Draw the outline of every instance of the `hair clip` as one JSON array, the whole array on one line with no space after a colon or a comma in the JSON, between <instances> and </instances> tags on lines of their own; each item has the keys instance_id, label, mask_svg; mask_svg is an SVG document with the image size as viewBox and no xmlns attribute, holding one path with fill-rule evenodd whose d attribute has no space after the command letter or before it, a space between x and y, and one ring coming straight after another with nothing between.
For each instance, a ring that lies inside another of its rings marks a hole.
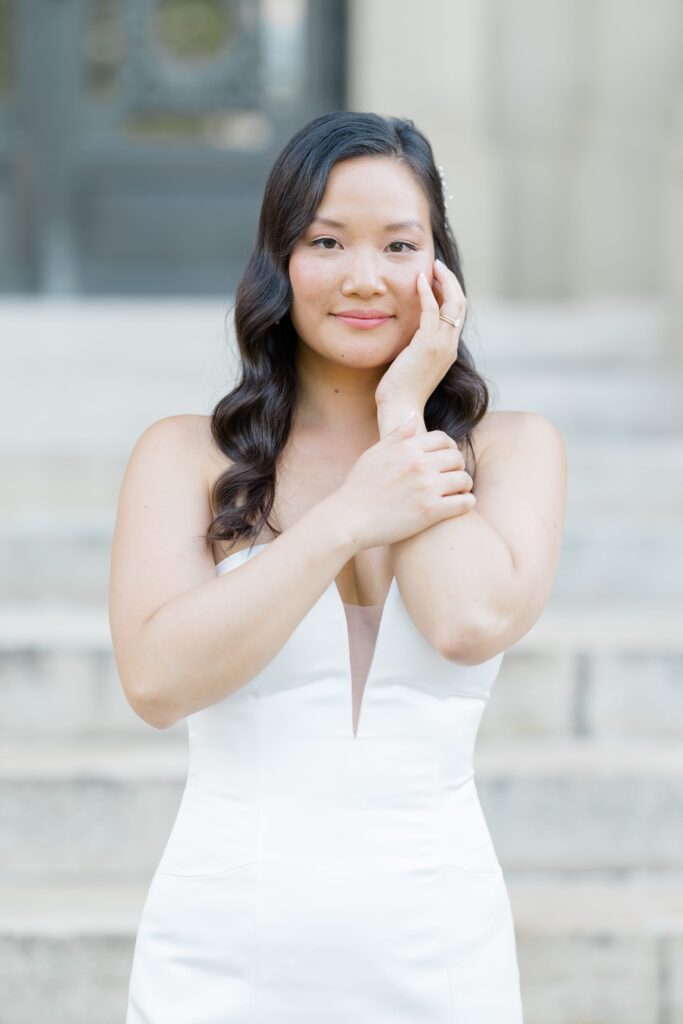
<instances>
[{"instance_id":1,"label":"hair clip","mask_svg":"<svg viewBox=\"0 0 683 1024\"><path fill-rule=\"evenodd\" d=\"M448 226L447 204L447 200L454 198L448 191L448 187L446 183L442 165L438 165L438 170L441 181L443 199L445 212L444 221L444 226Z\"/></svg>"}]
</instances>

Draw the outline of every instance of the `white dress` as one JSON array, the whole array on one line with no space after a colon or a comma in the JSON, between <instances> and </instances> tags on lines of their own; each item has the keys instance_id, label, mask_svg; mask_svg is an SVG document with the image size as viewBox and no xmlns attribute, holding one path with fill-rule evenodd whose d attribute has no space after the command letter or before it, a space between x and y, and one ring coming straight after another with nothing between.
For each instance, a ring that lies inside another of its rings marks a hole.
<instances>
[{"instance_id":1,"label":"white dress","mask_svg":"<svg viewBox=\"0 0 683 1024\"><path fill-rule=\"evenodd\" d=\"M523 1024L513 918L504 877L480 806L473 773L473 752L479 724L504 654L475 666L461 666L440 656L412 623L394 578L384 606L345 606L333 580L266 668L230 696L188 717L189 775L174 825L151 882L137 932L129 989L127 1024ZM233 570L267 545L236 551L216 566L217 575Z\"/></svg>"}]
</instances>

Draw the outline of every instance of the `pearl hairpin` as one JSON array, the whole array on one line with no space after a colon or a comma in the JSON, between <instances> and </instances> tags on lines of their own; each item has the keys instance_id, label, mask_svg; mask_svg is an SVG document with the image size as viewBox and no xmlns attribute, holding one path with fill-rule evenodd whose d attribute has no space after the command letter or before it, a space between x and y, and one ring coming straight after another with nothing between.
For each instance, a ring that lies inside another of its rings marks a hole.
<instances>
[{"instance_id":1,"label":"pearl hairpin","mask_svg":"<svg viewBox=\"0 0 683 1024\"><path fill-rule=\"evenodd\" d=\"M442 165L438 165L438 170L441 181L444 206L446 213L444 219L444 225L448 226L447 204L447 200L454 198L448 191L448 187L446 183Z\"/></svg>"}]
</instances>

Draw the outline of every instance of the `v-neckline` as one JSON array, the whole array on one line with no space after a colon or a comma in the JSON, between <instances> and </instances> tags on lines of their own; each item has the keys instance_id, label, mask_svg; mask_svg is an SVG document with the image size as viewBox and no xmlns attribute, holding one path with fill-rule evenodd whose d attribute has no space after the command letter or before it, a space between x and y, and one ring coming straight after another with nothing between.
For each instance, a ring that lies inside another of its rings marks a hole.
<instances>
[{"instance_id":1,"label":"v-neckline","mask_svg":"<svg viewBox=\"0 0 683 1024\"><path fill-rule=\"evenodd\" d=\"M351 712L351 736L354 741L358 740L363 720L363 711L369 686L378 657L378 650L383 639L387 607L397 586L396 575L392 576L384 602L380 605L366 606L351 604L354 608L367 607L381 607L381 611L372 654L365 678L358 711L357 729L353 729L353 686L351 662L351 639L345 605L349 603L343 601L335 578L331 582L319 599L333 588L338 618L341 623L345 637L345 657L348 682L348 695ZM239 549L215 564L216 569L230 561L244 551L249 552L263 549L274 542L270 541Z\"/></svg>"}]
</instances>

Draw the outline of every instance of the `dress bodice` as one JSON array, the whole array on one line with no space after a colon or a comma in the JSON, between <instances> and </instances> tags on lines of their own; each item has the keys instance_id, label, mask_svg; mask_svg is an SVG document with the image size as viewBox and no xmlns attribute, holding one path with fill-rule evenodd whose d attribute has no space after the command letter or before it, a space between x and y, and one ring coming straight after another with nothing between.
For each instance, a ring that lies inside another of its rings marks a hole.
<instances>
[{"instance_id":1,"label":"dress bodice","mask_svg":"<svg viewBox=\"0 0 683 1024\"><path fill-rule=\"evenodd\" d=\"M476 791L473 768L474 738L504 654L470 667L442 657L413 624L394 578L383 607L346 606L332 580L267 665L230 695L188 716L189 770L178 813L151 883L138 934L126 1023L267 1024L345 1024L349 1021L436 1024L523 1024L511 902ZM233 571L267 545L256 545L229 555L216 568L217 576Z\"/></svg>"},{"instance_id":2,"label":"dress bodice","mask_svg":"<svg viewBox=\"0 0 683 1024\"><path fill-rule=\"evenodd\" d=\"M338 839L338 814L341 805L367 817L372 855L380 856L382 843L406 842L406 822L411 821L409 844L431 843L438 856L498 866L473 786L473 751L481 717L503 657L503 652L478 665L464 666L442 656L420 633L406 609L394 577L383 606L346 607L333 580L264 669L224 699L188 716L189 776L180 811L161 862L163 868L219 869L254 857L257 848L286 856L306 832L318 857L333 856ZM477 825L466 838L447 823L461 819L448 806L466 800ZM234 570L268 545L262 544L239 550L217 564L217 576ZM202 828L193 829L194 814L201 815ZM216 813L227 802L229 813ZM321 826L312 833L311 821Z\"/></svg>"}]
</instances>

